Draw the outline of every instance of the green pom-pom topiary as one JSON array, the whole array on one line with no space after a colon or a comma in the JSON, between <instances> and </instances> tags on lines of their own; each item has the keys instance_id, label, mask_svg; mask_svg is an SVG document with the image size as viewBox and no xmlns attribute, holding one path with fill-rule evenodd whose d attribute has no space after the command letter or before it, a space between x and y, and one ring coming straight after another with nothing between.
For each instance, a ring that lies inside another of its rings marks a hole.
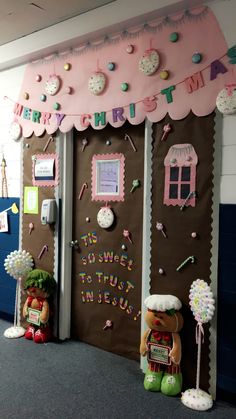
<instances>
[{"instance_id":1,"label":"green pom-pom topiary","mask_svg":"<svg viewBox=\"0 0 236 419\"><path fill-rule=\"evenodd\" d=\"M26 290L31 287L35 287L41 289L49 295L51 295L55 289L56 283L52 275L46 271L39 269L35 269L31 271L30 271L26 278L24 286L25 291Z\"/></svg>"}]
</instances>

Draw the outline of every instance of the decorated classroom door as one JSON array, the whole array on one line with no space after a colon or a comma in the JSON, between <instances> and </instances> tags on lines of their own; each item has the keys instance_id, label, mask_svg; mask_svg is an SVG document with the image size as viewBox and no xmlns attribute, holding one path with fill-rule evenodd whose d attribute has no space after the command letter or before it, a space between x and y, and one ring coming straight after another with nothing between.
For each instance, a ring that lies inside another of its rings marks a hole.
<instances>
[{"instance_id":1,"label":"decorated classroom door","mask_svg":"<svg viewBox=\"0 0 236 419\"><path fill-rule=\"evenodd\" d=\"M74 198L73 221L73 240L71 244L73 248L72 305L71 336L103 349L134 359L139 359L142 255L143 181L144 147L144 124L133 126L126 124L120 128L116 129L110 126L98 131L89 128L84 132L74 132Z\"/></svg>"}]
</instances>

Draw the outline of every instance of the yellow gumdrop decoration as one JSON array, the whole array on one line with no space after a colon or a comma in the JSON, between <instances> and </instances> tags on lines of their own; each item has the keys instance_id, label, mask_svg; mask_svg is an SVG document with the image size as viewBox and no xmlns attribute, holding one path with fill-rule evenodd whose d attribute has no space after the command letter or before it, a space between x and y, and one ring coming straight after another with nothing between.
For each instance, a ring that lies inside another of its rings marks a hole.
<instances>
[{"instance_id":1,"label":"yellow gumdrop decoration","mask_svg":"<svg viewBox=\"0 0 236 419\"><path fill-rule=\"evenodd\" d=\"M12 208L11 206L11 210L13 214L17 214L19 211L18 207L17 207L16 203L13 203Z\"/></svg>"}]
</instances>

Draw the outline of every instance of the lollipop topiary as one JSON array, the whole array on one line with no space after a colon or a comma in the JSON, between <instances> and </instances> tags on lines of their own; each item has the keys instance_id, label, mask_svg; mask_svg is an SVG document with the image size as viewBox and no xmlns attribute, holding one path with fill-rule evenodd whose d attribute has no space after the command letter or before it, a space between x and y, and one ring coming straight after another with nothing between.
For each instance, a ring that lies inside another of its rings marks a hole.
<instances>
[{"instance_id":1,"label":"lollipop topiary","mask_svg":"<svg viewBox=\"0 0 236 419\"><path fill-rule=\"evenodd\" d=\"M14 316L14 326L9 328L4 332L4 336L8 338L15 338L23 336L25 332L24 328L20 326L19 321L19 312L18 307L20 306L21 292L20 293L21 287L21 283L22 279L24 279L28 272L32 270L33 264L33 259L31 255L27 251L23 250L15 250L9 254L6 258L4 262L4 266L7 273L12 277L17 280L16 291L15 305Z\"/></svg>"}]
</instances>

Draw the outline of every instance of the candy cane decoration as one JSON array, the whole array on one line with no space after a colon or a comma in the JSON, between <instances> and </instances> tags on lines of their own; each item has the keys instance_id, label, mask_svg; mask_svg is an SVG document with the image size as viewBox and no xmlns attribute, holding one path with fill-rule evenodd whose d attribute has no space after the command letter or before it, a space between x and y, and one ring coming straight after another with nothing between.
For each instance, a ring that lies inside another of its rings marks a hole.
<instances>
[{"instance_id":1,"label":"candy cane decoration","mask_svg":"<svg viewBox=\"0 0 236 419\"><path fill-rule=\"evenodd\" d=\"M40 259L41 259L43 255L47 250L48 252L48 245L44 245L41 250L37 258Z\"/></svg>"},{"instance_id":2,"label":"candy cane decoration","mask_svg":"<svg viewBox=\"0 0 236 419\"><path fill-rule=\"evenodd\" d=\"M50 136L47 141L43 149L44 153L46 151L51 141L52 143L54 141L54 138L51 136Z\"/></svg>"},{"instance_id":3,"label":"candy cane decoration","mask_svg":"<svg viewBox=\"0 0 236 419\"><path fill-rule=\"evenodd\" d=\"M137 150L132 139L131 138L128 134L127 135L126 133L124 138L126 142L128 140L130 142L131 146L132 147L134 152L138 151Z\"/></svg>"},{"instance_id":4,"label":"candy cane decoration","mask_svg":"<svg viewBox=\"0 0 236 419\"><path fill-rule=\"evenodd\" d=\"M81 200L84 192L84 190L88 188L88 184L86 182L84 183L83 184L80 191L78 199Z\"/></svg>"},{"instance_id":5,"label":"candy cane decoration","mask_svg":"<svg viewBox=\"0 0 236 419\"><path fill-rule=\"evenodd\" d=\"M190 256L184 260L176 269L176 271L177 271L181 270L184 266L190 262L193 263L195 262L195 258L194 256Z\"/></svg>"}]
</instances>

